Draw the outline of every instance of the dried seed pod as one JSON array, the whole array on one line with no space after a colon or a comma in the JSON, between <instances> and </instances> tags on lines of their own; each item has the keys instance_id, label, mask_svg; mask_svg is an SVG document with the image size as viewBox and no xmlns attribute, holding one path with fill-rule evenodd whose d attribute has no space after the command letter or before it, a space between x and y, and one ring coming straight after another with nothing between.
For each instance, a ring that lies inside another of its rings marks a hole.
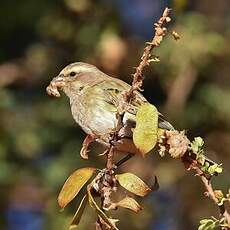
<instances>
[{"instance_id":1,"label":"dried seed pod","mask_svg":"<svg viewBox=\"0 0 230 230\"><path fill-rule=\"evenodd\" d=\"M166 135L169 154L174 158L180 158L184 155L188 148L190 142L184 133L184 131L181 132L177 131L166 131L165 135Z\"/></svg>"}]
</instances>

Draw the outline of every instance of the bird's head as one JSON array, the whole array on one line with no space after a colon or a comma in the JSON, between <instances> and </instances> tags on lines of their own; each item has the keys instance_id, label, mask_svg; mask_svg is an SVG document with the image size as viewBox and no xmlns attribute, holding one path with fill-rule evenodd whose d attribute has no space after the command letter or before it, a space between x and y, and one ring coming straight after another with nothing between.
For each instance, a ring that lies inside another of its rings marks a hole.
<instances>
[{"instance_id":1,"label":"bird's head","mask_svg":"<svg viewBox=\"0 0 230 230\"><path fill-rule=\"evenodd\" d=\"M63 69L59 74L58 76L53 78L49 85L46 89L48 94L52 96L60 97L60 93L59 93L58 89L62 89L67 92L70 87L75 89L79 89L89 83L94 82L99 79L104 75L101 71L94 66L93 65L81 62L76 62L71 64L70 64Z\"/></svg>"}]
</instances>

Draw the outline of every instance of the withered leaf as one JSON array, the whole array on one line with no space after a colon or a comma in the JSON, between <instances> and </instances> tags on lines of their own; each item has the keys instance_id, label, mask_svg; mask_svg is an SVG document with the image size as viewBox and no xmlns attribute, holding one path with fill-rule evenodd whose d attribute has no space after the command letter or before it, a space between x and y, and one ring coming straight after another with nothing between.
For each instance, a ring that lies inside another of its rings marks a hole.
<instances>
[{"instance_id":1,"label":"withered leaf","mask_svg":"<svg viewBox=\"0 0 230 230\"><path fill-rule=\"evenodd\" d=\"M111 220L105 213L102 209L100 209L93 197L90 190L91 189L89 185L87 188L87 190L88 198L90 206L95 209L98 215L101 219L103 219L104 222L112 228L110 229L113 229L118 230L118 229L115 225L113 221L111 221Z\"/></svg>"},{"instance_id":2,"label":"withered leaf","mask_svg":"<svg viewBox=\"0 0 230 230\"><path fill-rule=\"evenodd\" d=\"M144 155L153 149L157 142L158 136L158 112L155 106L152 105L148 103L141 106L138 110L136 116L136 126L133 132L133 140L135 145L140 152Z\"/></svg>"},{"instance_id":3,"label":"withered leaf","mask_svg":"<svg viewBox=\"0 0 230 230\"><path fill-rule=\"evenodd\" d=\"M143 208L138 204L138 202L136 200L131 197L126 197L123 199L117 203L116 202L116 207L121 207L129 209L137 213L138 212Z\"/></svg>"},{"instance_id":4,"label":"withered leaf","mask_svg":"<svg viewBox=\"0 0 230 230\"><path fill-rule=\"evenodd\" d=\"M87 198L87 194L86 196L85 194L81 201L79 206L72 220L70 225L70 229L72 229L76 227L77 227L80 222L82 216L88 200Z\"/></svg>"},{"instance_id":5,"label":"withered leaf","mask_svg":"<svg viewBox=\"0 0 230 230\"><path fill-rule=\"evenodd\" d=\"M85 167L87 168L82 168L77 170L71 174L64 184L58 197L58 202L61 208L64 208L69 202L73 200L76 195L78 194L81 189L87 182L92 176L96 169L91 167Z\"/></svg>"},{"instance_id":6,"label":"withered leaf","mask_svg":"<svg viewBox=\"0 0 230 230\"><path fill-rule=\"evenodd\" d=\"M142 197L148 194L151 190L140 178L135 175L131 173L122 173L124 174L119 174L115 175L116 179L118 180L119 184L127 190L139 196L143 196Z\"/></svg>"}]
</instances>

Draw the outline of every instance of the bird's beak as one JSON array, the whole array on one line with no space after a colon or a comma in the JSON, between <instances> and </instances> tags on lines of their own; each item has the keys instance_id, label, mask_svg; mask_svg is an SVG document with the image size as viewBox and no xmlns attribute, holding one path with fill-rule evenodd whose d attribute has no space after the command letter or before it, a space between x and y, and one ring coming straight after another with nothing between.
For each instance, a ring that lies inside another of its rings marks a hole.
<instances>
[{"instance_id":1,"label":"bird's beak","mask_svg":"<svg viewBox=\"0 0 230 230\"><path fill-rule=\"evenodd\" d=\"M58 75L59 76L53 78L49 85L47 86L46 91L50 96L60 97L60 94L58 90L59 89L63 88L66 84L66 80L63 74L62 74Z\"/></svg>"}]
</instances>

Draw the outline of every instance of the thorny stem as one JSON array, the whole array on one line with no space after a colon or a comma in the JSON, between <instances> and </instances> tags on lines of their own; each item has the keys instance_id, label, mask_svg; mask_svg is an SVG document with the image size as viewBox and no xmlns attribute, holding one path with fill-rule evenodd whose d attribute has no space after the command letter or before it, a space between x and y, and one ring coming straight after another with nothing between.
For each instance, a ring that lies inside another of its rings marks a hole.
<instances>
[{"instance_id":1,"label":"thorny stem","mask_svg":"<svg viewBox=\"0 0 230 230\"><path fill-rule=\"evenodd\" d=\"M150 63L155 61L159 61L160 60L156 57L152 57L151 52L154 48L159 47L160 44L163 38L167 33L167 28L163 26L172 20L169 16L170 10L169 8L165 8L165 9L161 17L158 21L158 22L154 24L155 28L155 34L151 42L147 42L147 46L144 48L144 52L141 58L141 60L134 74L133 75L133 80L132 85L130 89L124 96L126 101L130 102L134 97L134 92L141 89L141 87L143 83L143 72L144 68L150 64Z\"/></svg>"},{"instance_id":2,"label":"thorny stem","mask_svg":"<svg viewBox=\"0 0 230 230\"><path fill-rule=\"evenodd\" d=\"M142 54L141 60L134 74L133 75L133 80L132 85L129 91L125 92L124 97L125 101L123 102L129 102L135 97L134 92L140 89L142 85L143 81L143 72L144 68L154 61L155 61L159 60L155 58L152 58L151 52L155 47L159 47L160 44L163 38L167 33L167 29L163 26L172 20L169 16L170 11L170 9L166 7L157 23L154 24L155 29L155 33L153 38L151 42L147 42L147 46L144 49L143 56ZM107 157L107 168L112 170L113 166L113 160L114 150L113 146L110 146ZM127 156L117 163L116 166L118 166L132 157L132 155L127 155ZM121 125L121 118L122 114L121 112L118 116L120 122L118 122L117 129L116 133L118 133L119 127L123 127ZM114 135L114 139L116 139L117 135Z\"/></svg>"},{"instance_id":3,"label":"thorny stem","mask_svg":"<svg viewBox=\"0 0 230 230\"><path fill-rule=\"evenodd\" d=\"M129 91L124 93L124 102L131 102L135 97L135 91L140 90L143 82L143 71L144 67L148 66L151 62L159 60L156 57L152 57L151 53L152 49L159 46L163 38L166 35L167 29L163 26L167 23L171 21L169 15L170 9L166 7L164 11L158 22L154 24L155 28L155 34L151 42L148 42L140 61L139 65L136 69L135 73L133 75L133 80L132 85ZM114 170L113 172L114 167L113 158L115 149L111 142L107 152L107 158L106 167L107 171L104 175L102 179L103 181L102 195L104 199L102 199L102 208L110 202L110 196L114 188ZM125 111L118 113L118 121L117 128L113 136L112 141L116 142L120 128L122 127L122 116ZM120 160L115 166L119 166L126 161L132 157L132 155L128 155ZM96 224L96 227L102 223L98 220Z\"/></svg>"},{"instance_id":4,"label":"thorny stem","mask_svg":"<svg viewBox=\"0 0 230 230\"><path fill-rule=\"evenodd\" d=\"M141 57L141 60L134 74L133 73L133 78L132 85L129 91L125 92L124 95L124 101L127 102L131 102L131 101L135 96L134 92L141 89L141 87L143 83L143 72L144 68L154 61L159 61L158 58L152 58L151 52L155 47L159 47L160 44L163 39L163 38L167 33L167 29L163 26L165 25L171 21L171 18L169 17L170 9L166 7L157 23L154 24L155 29L155 33L153 38L151 42L146 42L147 46L144 49L144 51ZM133 157L133 154L128 154L123 158L119 161L117 162L115 166L117 167L121 165L128 160ZM175 31L171 34L175 33L176 35L177 36L173 35L176 40L179 39L179 36ZM120 114L119 119L121 116Z\"/></svg>"},{"instance_id":5,"label":"thorny stem","mask_svg":"<svg viewBox=\"0 0 230 230\"><path fill-rule=\"evenodd\" d=\"M176 131L178 130L174 130L172 131L165 131L163 137L159 143L160 148L163 152L163 154L166 150L173 158L181 159L185 166L188 170L192 169L196 171L196 175L199 176L204 185L206 190L205 195L207 196L214 201L214 203L218 206L220 213L228 223L228 229L230 229L230 215L227 209L226 208L224 203L222 204L215 193L215 190L213 190L211 182L211 174L206 174L201 168L202 164L200 164L197 160L197 152L192 148L191 147L191 143L183 131L182 132ZM205 160L205 162L210 163L208 164L213 165L217 164L204 156ZM227 229L224 227L222 227L222 229Z\"/></svg>"},{"instance_id":6,"label":"thorny stem","mask_svg":"<svg viewBox=\"0 0 230 230\"><path fill-rule=\"evenodd\" d=\"M204 185L206 190L207 190L207 196L214 201L215 204L219 207L220 213L227 221L230 230L230 215L226 209L224 204L219 206L217 197L216 197L210 180L206 178L206 177L199 167L197 166L193 166L193 168L196 172L197 174L200 178Z\"/></svg>"}]
</instances>

